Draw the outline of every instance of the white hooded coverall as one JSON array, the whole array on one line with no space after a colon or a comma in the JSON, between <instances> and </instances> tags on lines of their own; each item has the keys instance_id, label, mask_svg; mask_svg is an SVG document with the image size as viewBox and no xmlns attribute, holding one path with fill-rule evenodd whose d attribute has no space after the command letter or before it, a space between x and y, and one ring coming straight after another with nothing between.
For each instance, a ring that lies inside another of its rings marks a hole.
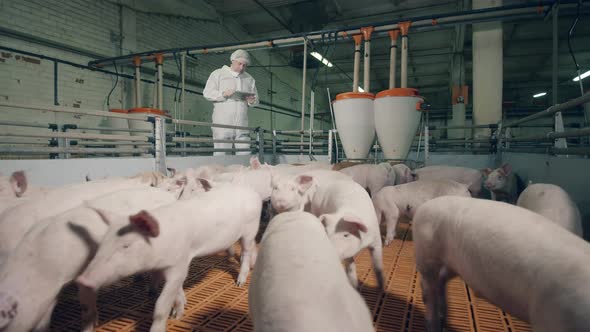
<instances>
[{"instance_id":1,"label":"white hooded coverall","mask_svg":"<svg viewBox=\"0 0 590 332\"><path fill-rule=\"evenodd\" d=\"M249 74L245 72L239 73L232 71L229 66L225 65L223 67L212 72L203 91L203 96L208 100L213 102L214 108L212 118L212 122L218 124L241 126L248 126L248 117L247 110L248 106L253 106L258 105L258 95L254 78ZM246 130L212 127L213 139L218 139L241 140L250 141L249 132ZM250 92L255 94L255 102L250 104L245 100L238 100L232 97L226 98L223 96L223 92L230 89L245 92ZM214 143L214 148L227 149L231 149L233 143ZM250 143L235 144L236 149L243 149L250 148ZM251 152L245 151L235 153L238 155L247 155ZM214 152L214 155L225 155L225 152Z\"/></svg>"}]
</instances>

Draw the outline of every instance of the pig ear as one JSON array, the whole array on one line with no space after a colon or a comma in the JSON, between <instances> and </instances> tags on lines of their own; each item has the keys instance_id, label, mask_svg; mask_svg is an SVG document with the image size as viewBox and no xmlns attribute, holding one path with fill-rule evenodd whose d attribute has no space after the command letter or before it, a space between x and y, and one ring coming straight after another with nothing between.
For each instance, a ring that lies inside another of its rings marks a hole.
<instances>
[{"instance_id":1,"label":"pig ear","mask_svg":"<svg viewBox=\"0 0 590 332\"><path fill-rule=\"evenodd\" d=\"M210 182L206 179L200 178L195 179L200 183L204 190L207 191L211 190L212 187Z\"/></svg>"},{"instance_id":2,"label":"pig ear","mask_svg":"<svg viewBox=\"0 0 590 332\"><path fill-rule=\"evenodd\" d=\"M327 227L330 221L328 215L324 214L325 215L320 215L318 218L320 221L323 227Z\"/></svg>"},{"instance_id":3,"label":"pig ear","mask_svg":"<svg viewBox=\"0 0 590 332\"><path fill-rule=\"evenodd\" d=\"M11 174L10 180L11 186L13 191L17 197L21 197L25 192L27 188L27 180L24 171L18 171Z\"/></svg>"},{"instance_id":4,"label":"pig ear","mask_svg":"<svg viewBox=\"0 0 590 332\"><path fill-rule=\"evenodd\" d=\"M261 168L261 164L257 156L250 158L250 167L253 169L259 169Z\"/></svg>"},{"instance_id":5,"label":"pig ear","mask_svg":"<svg viewBox=\"0 0 590 332\"><path fill-rule=\"evenodd\" d=\"M149 236L153 237L157 237L160 233L159 224L155 218L146 211L144 209L138 213L129 217L130 223L135 226L143 233Z\"/></svg>"},{"instance_id":6,"label":"pig ear","mask_svg":"<svg viewBox=\"0 0 590 332\"><path fill-rule=\"evenodd\" d=\"M312 185L313 183L313 177L311 176L305 175L301 175L296 178L296 183L298 184L299 188L299 192L302 193L306 192Z\"/></svg>"},{"instance_id":7,"label":"pig ear","mask_svg":"<svg viewBox=\"0 0 590 332\"><path fill-rule=\"evenodd\" d=\"M501 168L505 175L509 175L511 173L512 169L511 165L507 163L506 163L502 165Z\"/></svg>"},{"instance_id":8,"label":"pig ear","mask_svg":"<svg viewBox=\"0 0 590 332\"><path fill-rule=\"evenodd\" d=\"M481 172L486 176L490 174L493 170L490 168L484 168L486 169L481 169Z\"/></svg>"},{"instance_id":9,"label":"pig ear","mask_svg":"<svg viewBox=\"0 0 590 332\"><path fill-rule=\"evenodd\" d=\"M344 215L341 219L342 222L346 222L347 223L357 231L365 233L368 231L367 227L362 221L359 217L352 215Z\"/></svg>"}]
</instances>

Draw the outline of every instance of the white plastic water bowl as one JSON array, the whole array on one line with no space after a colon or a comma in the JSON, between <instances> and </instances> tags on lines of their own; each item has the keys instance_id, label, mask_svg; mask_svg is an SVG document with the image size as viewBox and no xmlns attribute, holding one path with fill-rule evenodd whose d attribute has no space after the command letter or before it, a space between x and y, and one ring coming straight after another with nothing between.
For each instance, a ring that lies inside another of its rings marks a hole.
<instances>
[{"instance_id":1,"label":"white plastic water bowl","mask_svg":"<svg viewBox=\"0 0 590 332\"><path fill-rule=\"evenodd\" d=\"M336 125L347 159L361 159L367 157L375 137L375 126L373 110L373 106L374 94L370 93L349 92L337 95L333 105Z\"/></svg>"},{"instance_id":2,"label":"white plastic water bowl","mask_svg":"<svg viewBox=\"0 0 590 332\"><path fill-rule=\"evenodd\" d=\"M421 115L420 106L424 99L418 95L418 90L410 88L395 88L382 91L377 94L374 101L374 120L379 143L386 159L404 159L406 158L419 125Z\"/></svg>"}]
</instances>

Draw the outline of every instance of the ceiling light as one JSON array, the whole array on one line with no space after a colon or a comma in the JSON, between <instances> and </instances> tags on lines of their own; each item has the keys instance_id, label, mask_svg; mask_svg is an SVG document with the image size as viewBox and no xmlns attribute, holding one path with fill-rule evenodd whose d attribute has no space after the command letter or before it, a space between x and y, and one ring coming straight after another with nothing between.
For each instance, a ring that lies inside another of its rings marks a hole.
<instances>
[{"instance_id":1,"label":"ceiling light","mask_svg":"<svg viewBox=\"0 0 590 332\"><path fill-rule=\"evenodd\" d=\"M575 82L576 82L580 80L580 78L583 79L589 76L590 76L590 70L588 71L587 71L579 76L576 76L576 77L571 80Z\"/></svg>"},{"instance_id":2,"label":"ceiling light","mask_svg":"<svg viewBox=\"0 0 590 332\"><path fill-rule=\"evenodd\" d=\"M321 62L325 65L329 67L331 67L334 65L322 56L322 55L317 52L311 52L310 54Z\"/></svg>"},{"instance_id":3,"label":"ceiling light","mask_svg":"<svg viewBox=\"0 0 590 332\"><path fill-rule=\"evenodd\" d=\"M538 93L534 95L533 94L533 98L537 98L547 95L547 92L540 92L542 93Z\"/></svg>"}]
</instances>

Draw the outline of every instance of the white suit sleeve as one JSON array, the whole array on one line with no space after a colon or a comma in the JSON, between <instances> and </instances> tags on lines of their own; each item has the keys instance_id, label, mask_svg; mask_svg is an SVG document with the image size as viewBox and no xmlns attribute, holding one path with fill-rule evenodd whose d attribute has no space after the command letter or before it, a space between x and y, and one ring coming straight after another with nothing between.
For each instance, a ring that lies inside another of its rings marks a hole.
<instances>
[{"instance_id":1,"label":"white suit sleeve","mask_svg":"<svg viewBox=\"0 0 590 332\"><path fill-rule=\"evenodd\" d=\"M204 98L210 101L215 102L221 102L227 100L223 96L218 84L219 80L219 72L216 70L211 73L208 79L204 88L203 93Z\"/></svg>"},{"instance_id":2,"label":"white suit sleeve","mask_svg":"<svg viewBox=\"0 0 590 332\"><path fill-rule=\"evenodd\" d=\"M257 89L254 81L253 85L253 89L255 96L255 101L252 103L248 103L248 106L252 106L251 107L259 105L259 99Z\"/></svg>"}]
</instances>

